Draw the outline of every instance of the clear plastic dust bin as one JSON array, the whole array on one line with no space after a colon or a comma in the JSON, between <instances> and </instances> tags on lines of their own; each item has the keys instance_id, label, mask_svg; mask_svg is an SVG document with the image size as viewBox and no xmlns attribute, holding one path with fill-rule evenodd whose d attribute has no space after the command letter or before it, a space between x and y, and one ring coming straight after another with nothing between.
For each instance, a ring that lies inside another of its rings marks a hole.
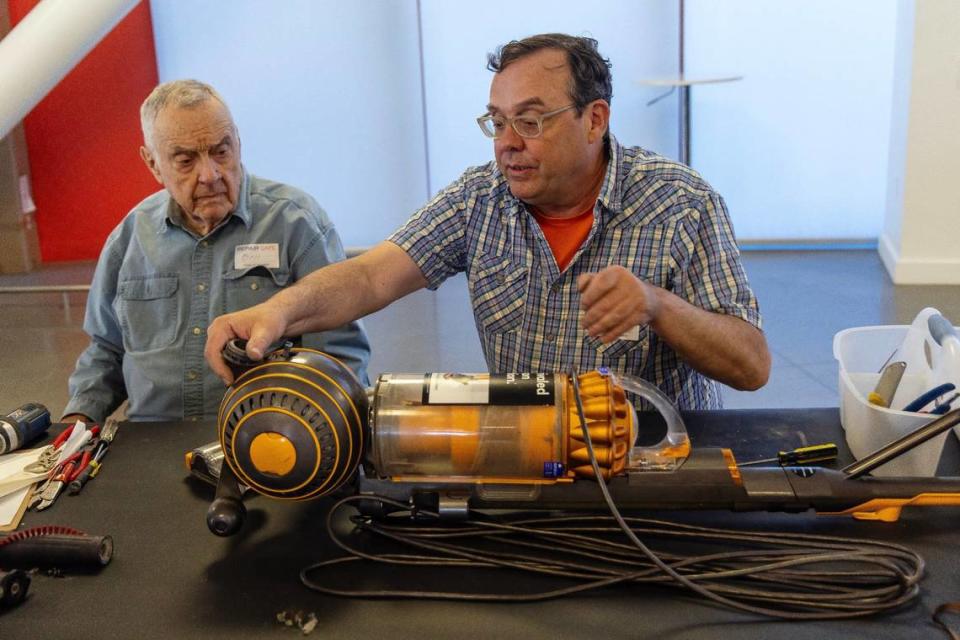
<instances>
[{"instance_id":1,"label":"clear plastic dust bin","mask_svg":"<svg viewBox=\"0 0 960 640\"><path fill-rule=\"evenodd\" d=\"M870 326L847 329L835 334L833 347L834 355L839 364L839 387L841 420L847 443L852 453L859 459L939 417L928 413L905 412L900 409L925 392L942 383L951 382L960 388L960 353L946 342L942 347L931 335L928 322L931 316L940 314L936 309L927 308L919 313L911 325ZM948 431L928 441L873 471L874 476L935 476ZM888 408L868 403L867 396L875 389L885 364L896 361L906 362L906 368ZM959 401L953 404L954 409L960 405ZM960 474L960 470L954 470L951 474Z\"/></svg>"}]
</instances>

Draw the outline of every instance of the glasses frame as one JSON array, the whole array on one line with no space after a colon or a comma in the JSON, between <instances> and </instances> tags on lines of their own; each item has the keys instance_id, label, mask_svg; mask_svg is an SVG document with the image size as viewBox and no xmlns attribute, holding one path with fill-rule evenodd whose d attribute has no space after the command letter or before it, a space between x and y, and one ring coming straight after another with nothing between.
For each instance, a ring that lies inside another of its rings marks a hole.
<instances>
[{"instance_id":1,"label":"glasses frame","mask_svg":"<svg viewBox=\"0 0 960 640\"><path fill-rule=\"evenodd\" d=\"M495 116L489 113L483 115L476 118L477 123L480 128L486 137L493 139L499 138L502 134L494 134L483 124L486 122L492 122L499 118L504 120L507 125L508 123L520 137L527 138L539 138L543 133L543 121L549 118L571 109L576 108L576 104L569 104L569 105L544 113L539 116L535 116L523 115L509 118L502 116ZM533 135L526 135L519 130L516 125L516 120L524 120L530 122L535 121L537 125L537 133Z\"/></svg>"}]
</instances>

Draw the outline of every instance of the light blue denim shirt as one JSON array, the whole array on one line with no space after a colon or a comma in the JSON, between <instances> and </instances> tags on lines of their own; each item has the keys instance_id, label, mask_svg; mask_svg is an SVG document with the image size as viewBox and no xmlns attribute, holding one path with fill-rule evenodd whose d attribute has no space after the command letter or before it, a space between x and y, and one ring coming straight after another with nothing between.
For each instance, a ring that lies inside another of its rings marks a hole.
<instances>
[{"instance_id":1,"label":"light blue denim shirt","mask_svg":"<svg viewBox=\"0 0 960 640\"><path fill-rule=\"evenodd\" d=\"M226 387L207 367L203 355L208 325L218 316L255 305L322 266L344 259L343 247L334 226L314 199L298 189L245 174L237 207L227 219L203 238L181 225L179 208L165 190L151 195L129 213L108 238L100 256L88 298L84 328L91 338L90 346L82 353L69 382L70 400L64 413L81 413L101 422L128 397L130 420L214 419ZM361 323L355 322L335 330L302 336L302 345L327 352L347 364L366 386L369 344ZM238 246L255 245L272 257L275 244L277 263L250 267Z\"/></svg>"}]
</instances>

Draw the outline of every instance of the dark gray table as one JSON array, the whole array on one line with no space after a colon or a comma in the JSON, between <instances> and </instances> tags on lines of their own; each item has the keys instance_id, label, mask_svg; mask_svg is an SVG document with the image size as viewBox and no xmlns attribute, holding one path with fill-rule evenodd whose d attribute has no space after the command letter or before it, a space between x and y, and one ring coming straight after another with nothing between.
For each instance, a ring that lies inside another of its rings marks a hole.
<instances>
[{"instance_id":1,"label":"dark gray table","mask_svg":"<svg viewBox=\"0 0 960 640\"><path fill-rule=\"evenodd\" d=\"M907 509L899 522L886 524L804 514L660 513L656 516L719 526L748 527L869 537L909 544L928 561L922 603L881 618L841 622L788 623L754 618L710 605L672 589L632 587L613 588L578 597L534 604L473 604L392 600L362 601L327 597L304 588L298 579L301 567L339 554L329 543L323 525L329 498L307 503L280 503L258 496L248 502L248 523L239 537L221 540L208 532L203 518L214 489L188 476L183 461L185 451L215 439L214 427L200 423L142 423L122 425L102 472L79 496L62 496L49 511L26 515L24 525L60 524L115 538L114 562L98 573L60 577L35 575L28 599L16 608L0 612L0 638L188 638L301 637L300 631L277 624L276 612L295 608L315 612L320 620L312 638L677 638L909 638L946 636L929 622L933 608L944 601L960 599L958 509ZM841 447L841 458L848 459L836 409L695 412L685 415L694 446L730 446L741 461L773 453L778 449L835 440Z\"/></svg>"}]
</instances>

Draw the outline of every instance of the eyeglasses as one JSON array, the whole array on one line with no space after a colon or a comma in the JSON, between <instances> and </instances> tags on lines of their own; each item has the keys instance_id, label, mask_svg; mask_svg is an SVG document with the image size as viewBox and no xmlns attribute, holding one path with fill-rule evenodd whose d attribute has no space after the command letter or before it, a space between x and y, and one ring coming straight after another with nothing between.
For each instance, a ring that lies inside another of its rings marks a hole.
<instances>
[{"instance_id":1,"label":"eyeglasses","mask_svg":"<svg viewBox=\"0 0 960 640\"><path fill-rule=\"evenodd\" d=\"M507 118L503 116L486 114L477 118L477 122L484 134L489 138L498 139L503 133L509 123L517 134L525 138L536 138L543 134L543 121L562 112L575 108L576 104L571 104L564 107L536 116L529 115L512 118Z\"/></svg>"}]
</instances>

